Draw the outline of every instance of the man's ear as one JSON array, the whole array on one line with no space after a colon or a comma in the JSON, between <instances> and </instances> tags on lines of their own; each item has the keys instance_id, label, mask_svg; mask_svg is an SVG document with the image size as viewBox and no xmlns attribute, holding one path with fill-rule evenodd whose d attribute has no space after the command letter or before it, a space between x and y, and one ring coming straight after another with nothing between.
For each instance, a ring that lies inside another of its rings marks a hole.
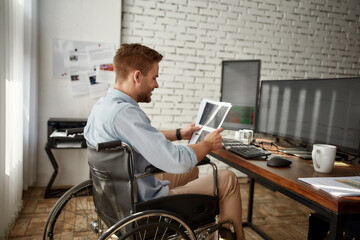
<instances>
[{"instance_id":1,"label":"man's ear","mask_svg":"<svg viewBox=\"0 0 360 240\"><path fill-rule=\"evenodd\" d=\"M140 70L136 70L133 75L133 80L137 83L139 83L141 79L141 71Z\"/></svg>"}]
</instances>

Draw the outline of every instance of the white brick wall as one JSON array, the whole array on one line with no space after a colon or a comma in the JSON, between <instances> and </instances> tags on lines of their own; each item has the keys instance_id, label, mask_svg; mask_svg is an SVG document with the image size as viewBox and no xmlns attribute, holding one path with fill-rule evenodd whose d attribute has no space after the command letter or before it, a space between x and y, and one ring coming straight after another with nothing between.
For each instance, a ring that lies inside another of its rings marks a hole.
<instances>
[{"instance_id":1,"label":"white brick wall","mask_svg":"<svg viewBox=\"0 0 360 240\"><path fill-rule=\"evenodd\" d=\"M172 0L123 0L122 43L139 42L157 50L165 56L160 64L159 88L153 96L154 104L141 104L142 108L149 114L154 126L164 129L187 125L195 120L199 104L202 98L219 100L221 68L221 61L232 59L262 59L261 79L271 80L276 79L317 78L343 77L360 75L360 0L311 0L307 1L283 0L219 0ZM154 108L165 108L159 111Z\"/></svg>"}]
</instances>

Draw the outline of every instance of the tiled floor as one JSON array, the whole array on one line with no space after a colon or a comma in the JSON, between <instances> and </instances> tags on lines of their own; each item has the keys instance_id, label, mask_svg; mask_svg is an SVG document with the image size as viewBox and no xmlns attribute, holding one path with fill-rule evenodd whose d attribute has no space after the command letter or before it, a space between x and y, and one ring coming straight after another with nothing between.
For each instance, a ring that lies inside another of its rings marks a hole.
<instances>
[{"instance_id":1,"label":"tiled floor","mask_svg":"<svg viewBox=\"0 0 360 240\"><path fill-rule=\"evenodd\" d=\"M308 221L308 217L311 210L277 192L265 188L260 185L256 184L255 189L255 199L253 217L253 222L274 239L292 240L301 239L307 239ZM42 239L42 231L48 214L57 199L43 199L44 192L44 188L31 188L24 193L24 207L22 212L9 235L9 239L13 240L38 239ZM248 178L240 178L241 189L243 208L243 219L246 220L248 197ZM263 239L247 226L245 229L246 240L250 240Z\"/></svg>"}]
</instances>

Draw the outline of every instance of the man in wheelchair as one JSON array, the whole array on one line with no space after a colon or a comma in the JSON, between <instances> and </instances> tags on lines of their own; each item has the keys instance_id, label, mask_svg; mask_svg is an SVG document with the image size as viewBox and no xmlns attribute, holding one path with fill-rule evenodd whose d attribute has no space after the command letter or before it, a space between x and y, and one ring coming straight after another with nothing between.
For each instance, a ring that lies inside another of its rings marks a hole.
<instances>
[{"instance_id":1,"label":"man in wheelchair","mask_svg":"<svg viewBox=\"0 0 360 240\"><path fill-rule=\"evenodd\" d=\"M193 132L200 129L192 124L182 129L161 131L153 127L149 118L143 110L139 107L138 103L143 102L150 103L153 89L159 87L157 80L159 69L159 63L163 56L154 50L139 44L123 44L118 50L114 58L114 64L116 76L115 87L109 89L106 95L95 104L88 119L84 132L84 136L90 145L95 146L99 143L118 140L130 145L133 151L134 167L136 172L141 172L150 164L166 172L155 176L137 179L137 187L138 198L141 202L169 195L194 193L208 195L213 195L212 174L198 178L198 168L194 166L209 153L222 147L221 133L223 129L219 129L207 135L202 142L186 146L173 144L172 141L190 139ZM219 170L218 175L219 201L219 215L220 221L231 220L234 225L237 239L245 239L242 227L242 217L241 199L239 185L235 174L228 170Z\"/></svg>"}]
</instances>

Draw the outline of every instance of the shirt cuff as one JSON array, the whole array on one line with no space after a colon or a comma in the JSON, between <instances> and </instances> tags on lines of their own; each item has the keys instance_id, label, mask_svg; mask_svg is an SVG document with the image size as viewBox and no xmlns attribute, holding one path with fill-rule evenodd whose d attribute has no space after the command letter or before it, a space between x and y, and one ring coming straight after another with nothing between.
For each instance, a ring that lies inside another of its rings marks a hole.
<instances>
[{"instance_id":1,"label":"shirt cuff","mask_svg":"<svg viewBox=\"0 0 360 240\"><path fill-rule=\"evenodd\" d=\"M195 167L197 163L198 163L196 154L195 151L190 147L186 146L184 147L188 148L191 155L191 158L190 156L192 163L192 167Z\"/></svg>"}]
</instances>

